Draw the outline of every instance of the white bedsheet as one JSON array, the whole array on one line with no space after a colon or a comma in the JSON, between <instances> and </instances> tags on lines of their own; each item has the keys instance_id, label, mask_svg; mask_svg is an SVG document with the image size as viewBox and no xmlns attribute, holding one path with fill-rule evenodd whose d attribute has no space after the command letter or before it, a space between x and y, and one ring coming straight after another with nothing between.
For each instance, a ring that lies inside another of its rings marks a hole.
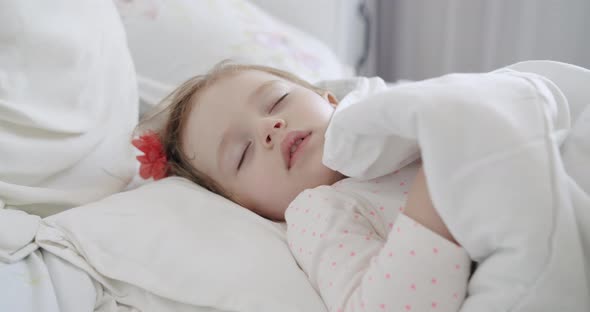
<instances>
[{"instance_id":1,"label":"white bedsheet","mask_svg":"<svg viewBox=\"0 0 590 312\"><path fill-rule=\"evenodd\" d=\"M589 71L565 64L537 62L514 67L521 70L548 69L542 73L552 79L550 67L560 68L559 74L566 79L553 81L535 74L503 69L487 74L455 74L420 82L404 84L387 90L375 88L377 81L360 80L356 90L341 102L326 133L325 164L350 176L369 179L389 173L401 167L420 152L434 204L453 235L479 265L469 283L468 294L461 311L589 311L590 307L587 274L589 264L587 232L577 228L590 226L586 217L590 204L588 199L587 174L577 175L569 172L587 172L590 153L589 101L575 102L588 97L587 79L590 75ZM576 89L576 96L568 94L569 89Z\"/></svg>"},{"instance_id":2,"label":"white bedsheet","mask_svg":"<svg viewBox=\"0 0 590 312\"><path fill-rule=\"evenodd\" d=\"M71 264L51 254L40 250L36 250L21 261L10 263L0 262L0 311L12 311L25 312L29 311L44 312L93 312L95 305L95 289L89 276L85 273Z\"/></svg>"}]
</instances>

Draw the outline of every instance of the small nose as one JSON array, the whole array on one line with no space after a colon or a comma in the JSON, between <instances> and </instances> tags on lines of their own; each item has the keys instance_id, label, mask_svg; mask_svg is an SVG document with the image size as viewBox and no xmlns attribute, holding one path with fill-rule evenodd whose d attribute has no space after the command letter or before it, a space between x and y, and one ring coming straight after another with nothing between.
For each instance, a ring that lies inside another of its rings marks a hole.
<instances>
[{"instance_id":1,"label":"small nose","mask_svg":"<svg viewBox=\"0 0 590 312\"><path fill-rule=\"evenodd\" d=\"M285 121L281 119L271 118L265 118L261 123L260 130L261 137L261 141L265 147L271 147L275 144L277 139L276 137L276 133L285 128Z\"/></svg>"}]
</instances>

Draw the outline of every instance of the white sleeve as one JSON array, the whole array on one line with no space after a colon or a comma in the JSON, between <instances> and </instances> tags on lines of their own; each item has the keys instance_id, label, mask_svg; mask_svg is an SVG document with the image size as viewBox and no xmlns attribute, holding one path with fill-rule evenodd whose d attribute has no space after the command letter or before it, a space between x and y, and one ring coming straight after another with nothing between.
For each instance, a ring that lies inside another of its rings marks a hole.
<instances>
[{"instance_id":1,"label":"white sleeve","mask_svg":"<svg viewBox=\"0 0 590 312\"><path fill-rule=\"evenodd\" d=\"M320 294L330 311L431 311L458 311L465 296L470 266L470 259L464 250L420 225L405 215L400 215L392 226L387 238L378 235L369 221L361 212L362 207L356 199L344 196L337 191L321 187L301 193L286 211L289 245L299 264Z\"/></svg>"}]
</instances>

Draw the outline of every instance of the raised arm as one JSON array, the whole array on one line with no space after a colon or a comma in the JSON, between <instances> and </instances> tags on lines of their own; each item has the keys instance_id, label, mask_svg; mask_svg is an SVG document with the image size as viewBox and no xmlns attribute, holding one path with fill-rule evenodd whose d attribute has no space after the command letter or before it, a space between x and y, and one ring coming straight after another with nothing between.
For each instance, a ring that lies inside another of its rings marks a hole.
<instances>
[{"instance_id":1,"label":"raised arm","mask_svg":"<svg viewBox=\"0 0 590 312\"><path fill-rule=\"evenodd\" d=\"M404 214L435 233L452 242L458 244L444 223L435 209L429 193L423 166L421 167L418 172L409 192L407 202L405 207Z\"/></svg>"}]
</instances>

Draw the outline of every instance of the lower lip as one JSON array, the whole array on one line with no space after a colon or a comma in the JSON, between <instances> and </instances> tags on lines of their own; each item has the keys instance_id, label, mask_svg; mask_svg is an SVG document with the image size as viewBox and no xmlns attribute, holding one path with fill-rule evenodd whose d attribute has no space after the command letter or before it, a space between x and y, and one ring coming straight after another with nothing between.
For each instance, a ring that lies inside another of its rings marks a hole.
<instances>
[{"instance_id":1,"label":"lower lip","mask_svg":"<svg viewBox=\"0 0 590 312\"><path fill-rule=\"evenodd\" d=\"M292 168L298 158L302 153L302 152L305 147L311 136L311 134L310 134L305 137L305 138L298 146L294 153L291 156L289 164L289 168Z\"/></svg>"}]
</instances>

